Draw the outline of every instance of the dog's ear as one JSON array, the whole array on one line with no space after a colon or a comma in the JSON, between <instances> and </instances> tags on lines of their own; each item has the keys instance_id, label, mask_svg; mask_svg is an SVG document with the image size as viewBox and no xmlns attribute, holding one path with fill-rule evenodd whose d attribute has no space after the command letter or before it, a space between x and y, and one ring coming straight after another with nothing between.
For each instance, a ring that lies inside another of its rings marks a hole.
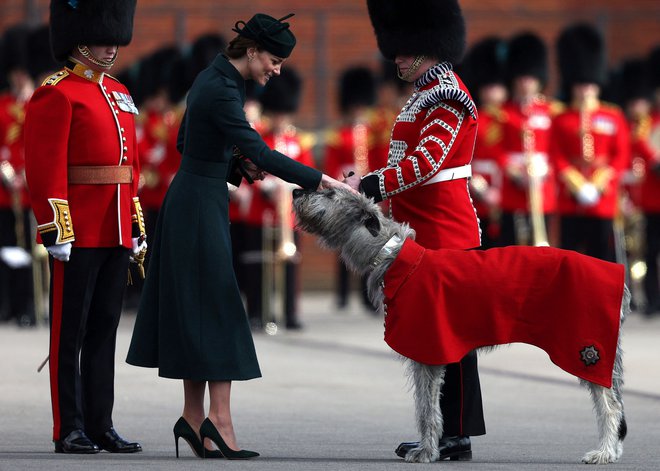
<instances>
[{"instance_id":1,"label":"dog's ear","mask_svg":"<svg viewBox=\"0 0 660 471\"><path fill-rule=\"evenodd\" d=\"M375 237L379 234L380 230L380 223L379 219L377 215L373 213L366 213L365 222L365 226L371 235Z\"/></svg>"}]
</instances>

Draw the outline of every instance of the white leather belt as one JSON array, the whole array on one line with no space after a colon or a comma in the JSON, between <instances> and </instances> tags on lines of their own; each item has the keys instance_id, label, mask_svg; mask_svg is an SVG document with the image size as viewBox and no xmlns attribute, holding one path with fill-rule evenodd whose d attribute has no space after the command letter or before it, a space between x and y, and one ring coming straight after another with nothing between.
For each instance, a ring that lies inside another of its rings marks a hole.
<instances>
[{"instance_id":1,"label":"white leather belt","mask_svg":"<svg viewBox=\"0 0 660 471\"><path fill-rule=\"evenodd\" d=\"M427 185L464 178L470 178L472 174L471 166L472 165L468 164L463 166L451 168L443 169L438 172L430 179L423 183L423 185Z\"/></svg>"}]
</instances>

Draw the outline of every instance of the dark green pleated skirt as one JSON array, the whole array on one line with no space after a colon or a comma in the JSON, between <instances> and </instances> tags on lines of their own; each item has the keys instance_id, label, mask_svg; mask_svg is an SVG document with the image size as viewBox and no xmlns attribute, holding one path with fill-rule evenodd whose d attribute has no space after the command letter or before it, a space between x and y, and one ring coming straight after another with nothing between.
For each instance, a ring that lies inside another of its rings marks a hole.
<instances>
[{"instance_id":1,"label":"dark green pleated skirt","mask_svg":"<svg viewBox=\"0 0 660 471\"><path fill-rule=\"evenodd\" d=\"M181 166L168 191L162 206L153 240L149 240L150 261L127 359L128 363L137 366L159 368L159 376L170 378L212 381L245 380L261 376L251 333L238 288L232 263L232 248L229 232L226 164L196 160L184 156Z\"/></svg>"}]
</instances>

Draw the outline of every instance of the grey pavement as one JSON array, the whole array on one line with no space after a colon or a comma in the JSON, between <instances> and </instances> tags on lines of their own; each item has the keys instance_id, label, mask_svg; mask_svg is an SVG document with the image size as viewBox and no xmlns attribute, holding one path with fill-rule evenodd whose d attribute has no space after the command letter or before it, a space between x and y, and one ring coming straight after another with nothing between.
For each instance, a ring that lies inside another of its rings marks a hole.
<instances>
[{"instance_id":1,"label":"grey pavement","mask_svg":"<svg viewBox=\"0 0 660 471\"><path fill-rule=\"evenodd\" d=\"M362 310L356 298L346 311L337 311L329 295L305 294L300 305L304 331L254 334L263 375L261 379L233 384L232 413L240 446L261 452L261 458L247 462L196 459L184 441L179 442L183 458L175 459L172 427L182 412L182 382L159 378L154 370L133 367L124 363L135 315L126 312L120 326L117 353L115 427L124 437L141 441L144 453L123 456L106 453L90 456L56 455L50 440L52 423L47 369L37 374L36 369L48 352L48 328L24 330L5 324L0 326L0 470L165 470L196 469L251 470L392 470L437 467L465 470L501 470L512 469L553 470L586 469L579 461L583 453L596 445L597 435L590 399L574 378L552 364L545 353L533 347L521 345L506 346L479 358L488 435L473 438L473 461L414 465L404 463L392 453L398 442L416 438L412 399L400 362L383 341L382 320ZM625 401L629 432L621 462L607 467L614 470L660 470L660 317L650 320L633 313L625 325L624 341L626 376Z\"/></svg>"}]
</instances>

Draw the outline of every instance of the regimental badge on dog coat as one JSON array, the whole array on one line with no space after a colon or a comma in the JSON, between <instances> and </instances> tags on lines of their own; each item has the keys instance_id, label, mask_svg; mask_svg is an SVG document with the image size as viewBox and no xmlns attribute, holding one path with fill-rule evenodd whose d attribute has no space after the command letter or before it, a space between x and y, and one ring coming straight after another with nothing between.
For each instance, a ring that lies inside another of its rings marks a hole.
<instances>
[{"instance_id":1,"label":"regimental badge on dog coat","mask_svg":"<svg viewBox=\"0 0 660 471\"><path fill-rule=\"evenodd\" d=\"M607 262L566 250L537 247L496 248L484 251L441 250L427 250L409 238L386 273L384 293L386 307L385 340L391 348L406 357L421 363L438 365L458 362L470 351L479 347L521 342L534 345L546 351L554 363L573 375L608 388L612 386L612 375L620 323L620 310L624 287L624 269L622 265Z\"/></svg>"}]
</instances>

